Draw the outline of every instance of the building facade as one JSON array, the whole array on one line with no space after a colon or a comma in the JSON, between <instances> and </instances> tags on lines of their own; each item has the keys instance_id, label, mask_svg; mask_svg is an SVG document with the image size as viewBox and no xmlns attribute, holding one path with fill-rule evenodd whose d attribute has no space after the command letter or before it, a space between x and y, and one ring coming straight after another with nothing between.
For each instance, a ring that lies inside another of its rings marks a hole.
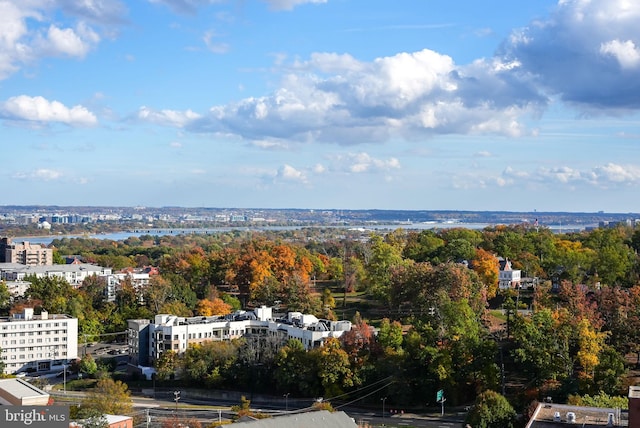
<instances>
[{"instance_id":1,"label":"building facade","mask_svg":"<svg viewBox=\"0 0 640 428\"><path fill-rule=\"evenodd\" d=\"M0 318L0 339L1 357L5 365L5 373L28 372L47 372L63 369L64 365L78 357L78 319L67 315L55 314L48 314L45 310L39 315L35 315L33 308L25 308L22 313Z\"/></svg>"},{"instance_id":2,"label":"building facade","mask_svg":"<svg viewBox=\"0 0 640 428\"><path fill-rule=\"evenodd\" d=\"M512 269L511 262L507 259L500 261L499 280L499 288L502 289L519 288L521 283L521 271Z\"/></svg>"},{"instance_id":3,"label":"building facade","mask_svg":"<svg viewBox=\"0 0 640 428\"><path fill-rule=\"evenodd\" d=\"M133 365L150 366L165 352L170 350L179 354L185 352L189 346L207 341L219 341L236 339L247 336L269 338L284 345L291 338L300 339L306 350L321 346L330 337L337 338L351 329L351 321L339 321L321 320L312 315L290 312L285 319L272 319L272 308L263 306L252 311L238 313L224 317L182 317L166 314L157 314L153 323L148 320L128 320L128 340L130 361Z\"/></svg>"},{"instance_id":4,"label":"building facade","mask_svg":"<svg viewBox=\"0 0 640 428\"><path fill-rule=\"evenodd\" d=\"M94 275L108 275L112 273L112 269L95 265L83 263L81 264L71 264L65 265L59 264L48 266L36 266L5 263L4 265L0 264L0 278L9 281L23 281L29 276L34 276L38 278L55 277L61 278L67 281L72 286L79 286L88 277Z\"/></svg>"},{"instance_id":5,"label":"building facade","mask_svg":"<svg viewBox=\"0 0 640 428\"><path fill-rule=\"evenodd\" d=\"M20 243L13 243L11 239L7 237L0 239L0 263L14 263L32 266L48 266L53 264L53 250L39 244L33 244L27 241Z\"/></svg>"}]
</instances>

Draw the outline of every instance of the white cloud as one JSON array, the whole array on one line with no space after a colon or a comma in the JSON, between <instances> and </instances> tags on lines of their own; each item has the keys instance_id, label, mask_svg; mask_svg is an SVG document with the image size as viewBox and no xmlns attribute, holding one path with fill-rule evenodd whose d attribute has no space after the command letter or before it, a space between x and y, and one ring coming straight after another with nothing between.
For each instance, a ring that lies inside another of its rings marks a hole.
<instances>
[{"instance_id":1,"label":"white cloud","mask_svg":"<svg viewBox=\"0 0 640 428\"><path fill-rule=\"evenodd\" d=\"M450 57L428 50L378 58L370 62L359 61L350 56L330 53L315 53L306 61L295 61L290 68L285 68L280 87L268 96L244 99L236 103L212 107L208 114L185 125L188 131L234 135L247 140L290 140L302 142L327 142L347 145L386 141L394 138L416 139L438 134L498 134L517 136L525 132L520 123L520 117L534 111L546 103L546 99L539 96L529 82L513 79L509 67L499 67L499 61L477 61L467 66L456 66Z\"/></svg>"},{"instance_id":2,"label":"white cloud","mask_svg":"<svg viewBox=\"0 0 640 428\"><path fill-rule=\"evenodd\" d=\"M156 111L144 106L139 109L137 113L137 118L144 121L166 126L173 126L181 128L190 122L197 119L201 116L191 110L182 111L170 110L167 109L158 111Z\"/></svg>"},{"instance_id":3,"label":"white cloud","mask_svg":"<svg viewBox=\"0 0 640 428\"><path fill-rule=\"evenodd\" d=\"M59 171L45 168L42 168L31 171L27 171L15 173L12 178L23 180L42 181L53 181L61 179L63 177L63 173Z\"/></svg>"},{"instance_id":4,"label":"white cloud","mask_svg":"<svg viewBox=\"0 0 640 428\"><path fill-rule=\"evenodd\" d=\"M228 52L230 47L227 43L220 42L216 42L214 38L219 37L214 31L211 30L206 32L203 36L203 41L206 47L210 52L218 54L222 54Z\"/></svg>"},{"instance_id":5,"label":"white cloud","mask_svg":"<svg viewBox=\"0 0 640 428\"><path fill-rule=\"evenodd\" d=\"M286 181L306 183L307 179L303 172L289 165L286 164L278 169L276 176L276 180L281 180Z\"/></svg>"},{"instance_id":6,"label":"white cloud","mask_svg":"<svg viewBox=\"0 0 640 428\"><path fill-rule=\"evenodd\" d=\"M127 9L121 1L117 0L57 0L56 2L65 13L78 17L84 20L88 20L101 25L119 25L125 23L125 17L127 13Z\"/></svg>"},{"instance_id":7,"label":"white cloud","mask_svg":"<svg viewBox=\"0 0 640 428\"><path fill-rule=\"evenodd\" d=\"M111 35L113 27L124 24L127 10L119 0L38 0L20 1L0 0L0 79L5 79L27 64L31 65L41 58L52 56L67 56L79 58L84 56L101 41L101 37L98 31L87 24L89 22L102 29L105 34ZM70 22L69 26L61 27L58 23L61 15Z\"/></svg>"},{"instance_id":8,"label":"white cloud","mask_svg":"<svg viewBox=\"0 0 640 428\"><path fill-rule=\"evenodd\" d=\"M270 7L275 10L291 10L299 5L310 3L320 4L323 3L327 3L328 0L262 0L269 4Z\"/></svg>"},{"instance_id":9,"label":"white cloud","mask_svg":"<svg viewBox=\"0 0 640 428\"><path fill-rule=\"evenodd\" d=\"M637 71L640 64L640 52L638 48L640 41L640 2L625 0L560 0L550 16L544 20L532 22L528 27L515 31L503 47L501 54L505 62L516 61L520 64L514 71L514 77L522 78L528 76L552 96L560 95L562 100L578 105L581 109L602 111L640 108L640 81L637 77Z\"/></svg>"},{"instance_id":10,"label":"white cloud","mask_svg":"<svg viewBox=\"0 0 640 428\"><path fill-rule=\"evenodd\" d=\"M593 169L593 173L600 184L604 185L617 183L635 185L640 184L640 166L627 165L626 166L609 163L605 165L596 167Z\"/></svg>"},{"instance_id":11,"label":"white cloud","mask_svg":"<svg viewBox=\"0 0 640 428\"><path fill-rule=\"evenodd\" d=\"M618 39L602 44L600 50L601 53L613 56L619 63L623 69L630 69L637 68L640 63L640 51L632 40L628 40L624 42L620 42Z\"/></svg>"},{"instance_id":12,"label":"white cloud","mask_svg":"<svg viewBox=\"0 0 640 428\"><path fill-rule=\"evenodd\" d=\"M158 4L163 4L169 7L174 11L180 13L194 14L199 8L205 7L209 5L221 2L223 0L147 0L151 3Z\"/></svg>"},{"instance_id":13,"label":"white cloud","mask_svg":"<svg viewBox=\"0 0 640 428\"><path fill-rule=\"evenodd\" d=\"M25 95L13 97L4 102L0 103L0 117L10 120L19 120L39 122L43 123L52 122L63 123L72 126L91 126L97 124L97 119L95 115L83 106L77 105L70 108L57 101L50 101L40 96L32 97Z\"/></svg>"},{"instance_id":14,"label":"white cloud","mask_svg":"<svg viewBox=\"0 0 640 428\"><path fill-rule=\"evenodd\" d=\"M332 157L332 162L331 169L340 172L354 173L377 172L384 172L399 169L400 167L400 163L398 159L393 157L386 159L381 159L375 158L365 152L341 154Z\"/></svg>"},{"instance_id":15,"label":"white cloud","mask_svg":"<svg viewBox=\"0 0 640 428\"><path fill-rule=\"evenodd\" d=\"M169 145L171 148L178 149L182 148L182 143L173 141L175 142L171 142Z\"/></svg>"},{"instance_id":16,"label":"white cloud","mask_svg":"<svg viewBox=\"0 0 640 428\"><path fill-rule=\"evenodd\" d=\"M63 29L53 25L50 26L46 34L38 41L37 46L38 50L44 53L48 56L66 56L83 58L100 40L100 37L90 28L81 23L76 29L67 28Z\"/></svg>"}]
</instances>

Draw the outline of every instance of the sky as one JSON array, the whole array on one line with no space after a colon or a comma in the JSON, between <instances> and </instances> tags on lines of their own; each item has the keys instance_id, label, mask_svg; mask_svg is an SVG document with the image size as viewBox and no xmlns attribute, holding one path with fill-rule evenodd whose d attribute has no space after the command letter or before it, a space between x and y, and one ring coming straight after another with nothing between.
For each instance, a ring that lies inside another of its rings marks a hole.
<instances>
[{"instance_id":1,"label":"sky","mask_svg":"<svg viewBox=\"0 0 640 428\"><path fill-rule=\"evenodd\" d=\"M640 2L629 0L105 0L0 0L0 150L2 186L0 205L166 206L244 208L374 209L505 211L640 212Z\"/></svg>"}]
</instances>

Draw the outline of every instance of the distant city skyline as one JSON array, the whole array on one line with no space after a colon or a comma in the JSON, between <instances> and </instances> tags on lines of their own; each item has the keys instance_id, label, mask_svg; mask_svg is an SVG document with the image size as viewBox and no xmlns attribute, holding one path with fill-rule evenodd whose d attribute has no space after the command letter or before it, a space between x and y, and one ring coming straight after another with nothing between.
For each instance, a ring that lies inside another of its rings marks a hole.
<instances>
[{"instance_id":1,"label":"distant city skyline","mask_svg":"<svg viewBox=\"0 0 640 428\"><path fill-rule=\"evenodd\" d=\"M2 205L238 207L247 208L457 210L637 213L640 178L640 4L622 0L458 1L255 0L240 2L208 0L75 1L65 0L0 1L0 136L2 151Z\"/></svg>"}]
</instances>

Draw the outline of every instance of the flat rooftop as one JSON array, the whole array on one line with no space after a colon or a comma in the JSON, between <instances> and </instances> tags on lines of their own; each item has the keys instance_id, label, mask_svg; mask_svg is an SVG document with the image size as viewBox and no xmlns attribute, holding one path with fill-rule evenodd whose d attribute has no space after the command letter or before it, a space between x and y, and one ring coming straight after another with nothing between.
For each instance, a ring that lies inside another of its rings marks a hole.
<instances>
[{"instance_id":1,"label":"flat rooftop","mask_svg":"<svg viewBox=\"0 0 640 428\"><path fill-rule=\"evenodd\" d=\"M613 414L614 420L614 426L628 426L628 412L617 409L586 407L548 403L540 403L537 410L527 428L558 427L564 426L570 422L567 414L571 412L575 415L575 422L572 423L583 427L595 428L609 425L609 414ZM558 413L560 416L560 420L553 419Z\"/></svg>"}]
</instances>

